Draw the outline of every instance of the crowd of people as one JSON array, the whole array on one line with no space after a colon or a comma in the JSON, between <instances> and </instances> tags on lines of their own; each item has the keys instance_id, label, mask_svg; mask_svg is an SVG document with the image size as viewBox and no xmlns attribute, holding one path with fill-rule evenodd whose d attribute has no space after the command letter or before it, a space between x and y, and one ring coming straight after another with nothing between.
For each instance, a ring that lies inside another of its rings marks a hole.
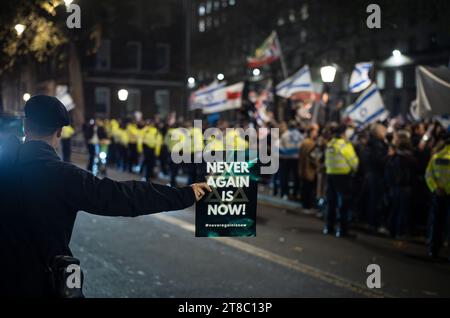
<instances>
[{"instance_id":1,"label":"crowd of people","mask_svg":"<svg viewBox=\"0 0 450 318\"><path fill-rule=\"evenodd\" d=\"M445 223L449 212L450 174L450 132L437 121L425 121L413 123L392 120L372 124L362 129L356 129L353 124L332 122L322 125L294 121L284 122L273 122L267 126L279 128L279 136L265 136L274 143L279 150L279 171L273 175L265 176L261 179L271 190L273 195L283 199L300 201L305 210L322 215L325 221L324 234L334 234L339 237L349 235L349 223L354 222L366 225L369 231L388 235L401 239L428 233L429 255L436 255L444 242ZM139 174L148 180L155 177L157 171L170 177L170 185L177 186L177 176L182 172L188 176L188 183L203 181L204 175L195 163L177 164L172 161L170 154L176 145L186 137L179 128L186 128L191 138L197 135L196 144L192 141L192 157L208 145L212 150L221 151L232 144L230 150L238 144L248 145L244 136L227 134L224 140L203 139L203 129L193 127L192 121L169 124L153 120L130 120L118 119L104 120L96 119L89 122L84 129L84 135L89 155L87 170L92 170L99 147L107 147L108 162L121 170ZM229 121L221 120L214 126L223 131L230 127ZM247 122L242 125L244 129L252 124ZM64 137L70 137L73 132L69 131Z\"/></svg>"},{"instance_id":2,"label":"crowd of people","mask_svg":"<svg viewBox=\"0 0 450 318\"><path fill-rule=\"evenodd\" d=\"M351 123L329 123L322 128L315 124L303 126L296 123L280 124L280 173L274 180L274 195L278 194L277 184L281 185L281 197L301 200L305 209L322 208L325 221L324 234L334 233L338 236L348 236L348 225L350 221L357 221L368 226L368 231L389 234L398 239L404 239L414 235L428 234L429 252L430 256L437 256L444 241L444 234L449 215L450 175L450 131L437 121L424 121L416 123L401 122L392 120L381 123L375 123L363 129L356 130Z\"/></svg>"}]
</instances>

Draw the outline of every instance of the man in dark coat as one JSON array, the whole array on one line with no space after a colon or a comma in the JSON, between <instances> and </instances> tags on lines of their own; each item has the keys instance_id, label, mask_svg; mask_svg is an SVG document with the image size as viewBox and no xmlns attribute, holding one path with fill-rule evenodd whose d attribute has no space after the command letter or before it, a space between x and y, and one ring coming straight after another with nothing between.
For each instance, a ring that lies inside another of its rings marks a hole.
<instances>
[{"instance_id":1,"label":"man in dark coat","mask_svg":"<svg viewBox=\"0 0 450 318\"><path fill-rule=\"evenodd\" d=\"M118 182L107 178L99 179L90 173L71 164L61 161L55 150L60 141L62 127L69 124L69 116L64 106L55 98L47 96L34 96L25 104L25 128L26 142L22 144L14 137L4 143L0 149L0 296L9 297L44 297L53 296L48 271L49 264L56 255L72 255L69 245L77 213L79 210L98 215L134 217L159 212L184 209L194 204L210 189L206 184L195 184L179 189L161 185L138 181Z\"/></svg>"},{"instance_id":2,"label":"man in dark coat","mask_svg":"<svg viewBox=\"0 0 450 318\"><path fill-rule=\"evenodd\" d=\"M385 141L386 129L382 124L375 124L372 128L368 143L366 149L366 156L367 160L366 173L369 191L367 204L368 222L372 230L376 230L383 225L384 218L383 211L384 183L384 175L385 165L388 153L388 147Z\"/></svg>"}]
</instances>

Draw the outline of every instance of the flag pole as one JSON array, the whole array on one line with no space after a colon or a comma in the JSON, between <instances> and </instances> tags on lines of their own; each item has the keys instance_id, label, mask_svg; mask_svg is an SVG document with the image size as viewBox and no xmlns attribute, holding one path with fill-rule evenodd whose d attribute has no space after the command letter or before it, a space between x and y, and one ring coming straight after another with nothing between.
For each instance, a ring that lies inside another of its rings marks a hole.
<instances>
[{"instance_id":1,"label":"flag pole","mask_svg":"<svg viewBox=\"0 0 450 318\"><path fill-rule=\"evenodd\" d=\"M279 49L280 55L280 59L282 70L283 76L285 80L288 76L287 69L285 61L284 56L279 39L278 34L275 30L275 40Z\"/></svg>"}]
</instances>

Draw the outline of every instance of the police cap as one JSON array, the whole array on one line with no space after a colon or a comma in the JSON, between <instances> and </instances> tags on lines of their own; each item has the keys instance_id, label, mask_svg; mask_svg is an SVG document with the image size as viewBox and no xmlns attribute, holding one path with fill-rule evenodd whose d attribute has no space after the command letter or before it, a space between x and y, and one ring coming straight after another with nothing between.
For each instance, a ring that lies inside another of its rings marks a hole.
<instances>
[{"instance_id":1,"label":"police cap","mask_svg":"<svg viewBox=\"0 0 450 318\"><path fill-rule=\"evenodd\" d=\"M36 125L47 128L60 128L64 126L70 125L70 118L66 108L63 103L55 97L43 95L37 95L32 97L26 102L25 107L25 115L26 119L30 121Z\"/></svg>"}]
</instances>

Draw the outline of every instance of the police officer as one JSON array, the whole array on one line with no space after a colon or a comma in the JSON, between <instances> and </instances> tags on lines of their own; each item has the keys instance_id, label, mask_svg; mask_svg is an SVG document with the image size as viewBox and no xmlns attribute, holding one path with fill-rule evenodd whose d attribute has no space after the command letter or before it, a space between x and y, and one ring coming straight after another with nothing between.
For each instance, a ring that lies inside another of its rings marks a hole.
<instances>
[{"instance_id":1,"label":"police officer","mask_svg":"<svg viewBox=\"0 0 450 318\"><path fill-rule=\"evenodd\" d=\"M333 232L336 221L340 224L336 231L336 237L342 237L348 235L348 211L350 203L352 173L356 172L358 167L359 161L352 144L345 137L346 125L338 125L334 130L334 137L327 143L325 154L325 162L327 178L327 190L328 212L325 219L325 225L323 233L328 234Z\"/></svg>"},{"instance_id":2,"label":"police officer","mask_svg":"<svg viewBox=\"0 0 450 318\"><path fill-rule=\"evenodd\" d=\"M428 255L431 257L438 257L439 252L443 244L445 229L450 213L450 133L447 133L445 143L445 147L431 158L427 167L425 176L427 185L432 193L433 198L430 213L430 226L428 236L429 236Z\"/></svg>"},{"instance_id":3,"label":"police officer","mask_svg":"<svg viewBox=\"0 0 450 318\"><path fill-rule=\"evenodd\" d=\"M71 139L75 132L72 126L68 125L69 126L65 126L62 128L61 139L62 153L63 161L68 162L72 161L71 160Z\"/></svg>"},{"instance_id":4,"label":"police officer","mask_svg":"<svg viewBox=\"0 0 450 318\"><path fill-rule=\"evenodd\" d=\"M153 122L149 122L145 128L143 134L143 146L144 160L143 167L145 171L145 177L147 181L154 177L154 168L156 164L156 157L159 152L158 148L161 142L162 136L156 127Z\"/></svg>"},{"instance_id":5,"label":"police officer","mask_svg":"<svg viewBox=\"0 0 450 318\"><path fill-rule=\"evenodd\" d=\"M69 124L68 114L63 104L57 98L46 96L34 96L28 100L25 106L25 143L21 144L16 137L4 145L0 162L0 296L17 297L41 297L54 296L55 292L50 283L48 269L50 263L58 255L71 255L69 245L77 213L81 210L94 214L108 216L126 216L130 217L173 210L181 210L192 205L210 190L206 184L195 184L179 189L161 185L138 181L118 182L108 178L100 179L88 172L73 165L60 160L55 150L61 138L62 127Z\"/></svg>"},{"instance_id":6,"label":"police officer","mask_svg":"<svg viewBox=\"0 0 450 318\"><path fill-rule=\"evenodd\" d=\"M183 147L186 140L186 136L180 128L173 124L168 130L165 139L166 146L167 144L169 165L170 183L172 186L176 186L177 183L176 180L180 166L180 165L173 161L172 155L177 153L181 156L183 152Z\"/></svg>"}]
</instances>

